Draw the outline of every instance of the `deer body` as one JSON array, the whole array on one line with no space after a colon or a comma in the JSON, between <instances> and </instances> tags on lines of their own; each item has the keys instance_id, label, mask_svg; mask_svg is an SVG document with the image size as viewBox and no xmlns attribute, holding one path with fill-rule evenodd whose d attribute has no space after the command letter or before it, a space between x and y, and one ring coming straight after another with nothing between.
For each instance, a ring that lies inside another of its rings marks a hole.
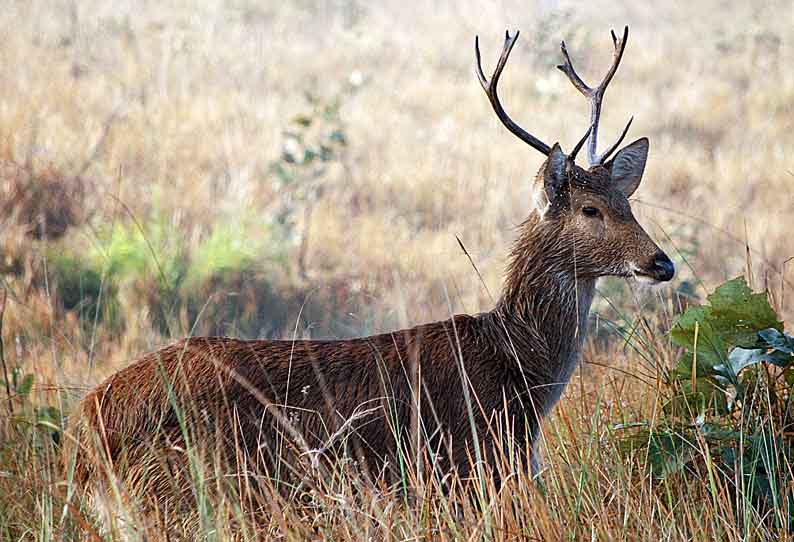
<instances>
[{"instance_id":1,"label":"deer body","mask_svg":"<svg viewBox=\"0 0 794 542\"><path fill-rule=\"evenodd\" d=\"M509 258L502 294L492 310L374 336L340 341L245 341L220 337L187 339L146 356L98 386L83 399L71 425L74 445L65 451L65 462L75 464L75 478L84 488L109 475L119 478L126 486L152 494L159 503L190 494L188 479L175 486L173 470L164 470L156 452L168 457L167 465L186 463L185 449L196 441L226 464L236 464L270 476L297 476L306 455L343 451L374 476L382 474L400 453L424 453L440 465L468 475L476 447L494 467L500 423L508 422L517 451L531 450L539 434L541 420L555 405L576 368L586 333L588 315L598 277L610 275L644 278L658 282L672 278L673 265L633 218L627 199L637 187L643 173L649 143L643 138L621 149L612 160L605 161L612 150L594 158L587 170L575 164L575 156L589 135L594 141L598 118L569 156L556 144L550 148L508 120L496 93L496 84L516 37L507 36L502 57L490 83L477 66L481 81L496 112L511 131L548 156L533 183L534 208L522 226ZM617 66L627 34L616 43L616 59L606 83ZM598 110L605 85L598 86Z\"/></svg>"},{"instance_id":2,"label":"deer body","mask_svg":"<svg viewBox=\"0 0 794 542\"><path fill-rule=\"evenodd\" d=\"M300 433L309 449L318 449L338 427L362 409L379 411L365 418L355 432L371 465L377 466L396 452L397 437L407 430L419 397L427 434L443 435L456 445L452 450L455 465L467 472L472 434L464 395L461 362L479 405L477 434L489 438L488 416L501 411L505 401L528 425L530 435L536 436L540 417L548 413L559 398L578 361L595 281L565 276L569 273L544 267L548 259L517 245L506 292L493 311L472 316L458 315L451 319L360 339L333 341L247 341L218 337L186 339L149 355L114 375L83 398L78 416L87 432L101 428L109 457L116 460L130 442L142 441L159 431L184 447L176 412L178 408L212 415L200 421L212 433L211 423L229 424L229 403L234 404L236 422L256 438L251 442L253 455L270 443L263 425L275 432L285 420ZM78 479L89 479L92 463L79 458ZM270 419L263 424L262 413L268 409L279 409L284 419ZM410 375L418 373L422 376L412 382ZM527 291L542 293L536 296L525 295ZM266 457L272 469L275 458Z\"/></svg>"},{"instance_id":3,"label":"deer body","mask_svg":"<svg viewBox=\"0 0 794 542\"><path fill-rule=\"evenodd\" d=\"M539 435L540 422L558 400L578 360L594 282L582 281L583 290L569 290L567 282L557 282L559 277L534 269L528 277L553 286L523 314L509 312L511 301L504 297L493 311L472 316L458 315L451 319L366 338L342 341L247 341L218 337L186 339L149 355L109 378L84 398L72 429L83 446L76 456L75 480L86 487L102 477L102 464L116 465L123 484L137 495L157 495L172 507L190 495L190 480L181 450L189 448L177 412L201 430L192 443L217 449L227 465L239 460L240 448L257 472L289 479L301 478L295 472L307 450L323 450L330 436L360 411L370 412L354 423L345 439L346 452L374 477L388 473L400 448L407 457L415 457L416 416L421 413L422 452L435 452L437 465L445 471L454 466L463 478L469 475L474 452L470 412L463 393L463 374L470 381L476 434L486 459L494 456L493 437L500 418L515 420L519 428L513 432L516 448L536 471L537 457L525 455ZM168 462L180 465L182 486L174 492L173 467L169 475L163 474L151 447L171 451ZM101 434L101 456L92 456L91 434Z\"/></svg>"}]
</instances>

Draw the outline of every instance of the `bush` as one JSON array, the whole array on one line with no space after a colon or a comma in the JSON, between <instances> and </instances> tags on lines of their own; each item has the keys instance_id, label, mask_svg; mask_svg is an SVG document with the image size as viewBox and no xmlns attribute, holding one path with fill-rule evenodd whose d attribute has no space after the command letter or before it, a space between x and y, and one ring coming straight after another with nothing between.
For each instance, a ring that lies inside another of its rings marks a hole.
<instances>
[{"instance_id":1,"label":"bush","mask_svg":"<svg viewBox=\"0 0 794 542\"><path fill-rule=\"evenodd\" d=\"M741 277L724 283L708 296L706 305L689 307L676 321L670 334L672 341L683 349L677 365L665 374L659 391L662 400L661 418L618 426L626 432L623 451L645 450L648 469L659 479L681 476L700 478L714 497L724 487L733 497L737 516L746 526L763 520L779 528L781 520L794 528L794 508L790 504L789 488L794 482L791 466L794 461L794 442L791 430L794 424L790 403L794 396L794 337L786 334L765 293L753 293Z\"/></svg>"},{"instance_id":2,"label":"bush","mask_svg":"<svg viewBox=\"0 0 794 542\"><path fill-rule=\"evenodd\" d=\"M95 262L84 260L69 254L53 254L48 259L49 272L57 293L57 297L63 309L74 312L85 322L103 321L113 324L119 323L120 316L117 303L115 286L110 280L103 280L102 269L95 266Z\"/></svg>"},{"instance_id":3,"label":"bush","mask_svg":"<svg viewBox=\"0 0 794 542\"><path fill-rule=\"evenodd\" d=\"M166 238L165 228L155 225L146 228L146 236L137 225L116 225L113 230L99 233L99 241L89 250L72 249L50 256L50 267L62 309L76 313L87 326L101 322L115 331L124 326L122 315L129 318L138 311L144 310L157 331L167 336L182 336L186 334L235 335L245 337L279 337L297 332L299 336L346 336L356 332L366 322L338 320L334 315L363 310L363 298L351 290L347 280L334 281L319 289L304 285L291 272L280 228L248 220L240 220L233 224L214 227L207 236L190 246L180 237Z\"/></svg>"}]
</instances>

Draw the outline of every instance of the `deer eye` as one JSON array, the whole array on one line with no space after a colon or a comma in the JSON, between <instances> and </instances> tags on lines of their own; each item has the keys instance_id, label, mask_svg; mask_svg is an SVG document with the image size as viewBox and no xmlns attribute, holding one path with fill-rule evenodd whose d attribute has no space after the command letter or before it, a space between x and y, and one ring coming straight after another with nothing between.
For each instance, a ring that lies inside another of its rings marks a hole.
<instances>
[{"instance_id":1,"label":"deer eye","mask_svg":"<svg viewBox=\"0 0 794 542\"><path fill-rule=\"evenodd\" d=\"M601 214L599 210L593 207L587 207L587 206L582 208L582 212L585 216L592 217L597 217L601 216Z\"/></svg>"}]
</instances>

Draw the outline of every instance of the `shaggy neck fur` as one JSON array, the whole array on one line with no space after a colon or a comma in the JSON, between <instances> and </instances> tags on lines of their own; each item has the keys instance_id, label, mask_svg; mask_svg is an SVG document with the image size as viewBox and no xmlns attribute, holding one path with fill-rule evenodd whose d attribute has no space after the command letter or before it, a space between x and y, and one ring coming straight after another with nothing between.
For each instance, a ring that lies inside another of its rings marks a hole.
<instances>
[{"instance_id":1,"label":"shaggy neck fur","mask_svg":"<svg viewBox=\"0 0 794 542\"><path fill-rule=\"evenodd\" d=\"M594 292L596 279L579 276L575 265L574 243L563 236L557 223L541 220L538 213L534 213L521 227L522 234L516 242L510 256L502 296L492 312L506 336L505 340L511 357L518 362L522 375L530 375L534 388L547 387L533 394L540 402L541 415L545 415L558 400L577 365L581 348L585 338L587 319Z\"/></svg>"}]
</instances>

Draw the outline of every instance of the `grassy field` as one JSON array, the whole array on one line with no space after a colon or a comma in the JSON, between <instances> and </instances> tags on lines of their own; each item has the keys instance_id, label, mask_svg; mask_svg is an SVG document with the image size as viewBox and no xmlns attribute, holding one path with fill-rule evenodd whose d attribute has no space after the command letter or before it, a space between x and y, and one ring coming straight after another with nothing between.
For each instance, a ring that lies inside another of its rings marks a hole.
<instances>
[{"instance_id":1,"label":"grassy field","mask_svg":"<svg viewBox=\"0 0 794 542\"><path fill-rule=\"evenodd\" d=\"M366 334L489 309L499 291L504 263L516 227L530 211L529 188L542 157L508 134L495 118L474 74L474 35L479 35L486 70L497 60L505 27L522 31L499 90L512 117L544 141L570 149L586 129L586 104L556 68L562 38L587 81L599 79L611 60L610 28L631 27L627 52L606 97L600 139L611 140L633 114L630 140L645 135L652 141L648 168L632 206L639 220L676 263L678 274L672 284L648 292L618 280L601 281L583 364L545 428L546 469L538 485L512 477L500 491L485 482L469 495L461 485L442 497L441 482L412 471L401 488L357 488L339 464L334 476L314 479L309 497L293 502L274 492L218 501L199 511L198 539L469 540L790 540L789 488L775 494L774 506L750 506L739 489L715 473L706 439L693 448L688 469L663 474L648 468L650 451L627 449L622 427L640 420L664 423L665 381L683 351L668 334L676 315L727 280L743 274L755 291L766 290L781 321L794 317L793 163L787 152L794 141L794 43L791 39L794 6L784 1L580 5L570 2L419 2L336 0L199 2L11 1L0 12L0 279L6 299L1 323L5 389L0 388L0 540L120 539L119 532L102 533L64 475L57 459L64 417L84 392L143 353L189 334L224 334L245 337L343 337ZM788 404L769 387L763 419L780 442L788 442ZM456 236L465 244L483 279L460 249ZM129 521L141 534L148 527L135 516ZM772 416L779 399L784 417Z\"/></svg>"}]
</instances>

